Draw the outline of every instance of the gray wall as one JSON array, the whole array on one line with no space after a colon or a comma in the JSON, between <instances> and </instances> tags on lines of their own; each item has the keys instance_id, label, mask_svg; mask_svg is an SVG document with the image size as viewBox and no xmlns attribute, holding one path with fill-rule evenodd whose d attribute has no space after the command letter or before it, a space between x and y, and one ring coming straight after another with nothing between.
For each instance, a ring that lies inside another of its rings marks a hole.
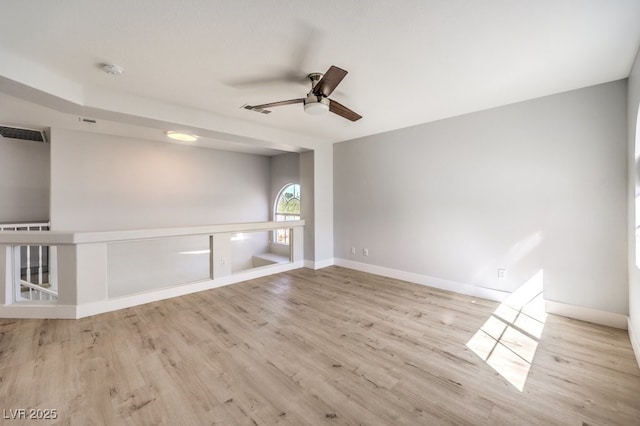
<instances>
[{"instance_id":1,"label":"gray wall","mask_svg":"<svg viewBox=\"0 0 640 426\"><path fill-rule=\"evenodd\" d=\"M512 291L543 270L545 297L549 300L617 313L626 314L628 307L626 256L626 150L626 80L547 97L342 143L334 145L334 167L335 257L485 288ZM497 280L497 268L507 268L507 280ZM364 247L369 249L369 257L361 255ZM357 255L351 255L351 246L357 249Z\"/></svg>"},{"instance_id":2,"label":"gray wall","mask_svg":"<svg viewBox=\"0 0 640 426\"><path fill-rule=\"evenodd\" d=\"M640 300L640 271L636 260L638 244L640 241L636 241L636 226L635 213L635 195L636 191L640 192L640 163L636 157L640 152L640 137L638 133L640 129L637 129L640 100L640 53L639 51L628 79L628 136L629 146L628 150L629 166L629 190L628 194L629 206L629 224L627 233L629 245L628 255L629 275L629 312L630 324L637 340L640 336ZM640 352L637 356L640 363Z\"/></svg>"},{"instance_id":3,"label":"gray wall","mask_svg":"<svg viewBox=\"0 0 640 426\"><path fill-rule=\"evenodd\" d=\"M301 207L301 219L305 220L304 235L304 259L308 262L307 266L313 266L316 259L315 254L315 235L316 231L315 220L315 200L314 179L315 175L314 164L314 160L315 156L314 151L308 151L300 154Z\"/></svg>"},{"instance_id":4,"label":"gray wall","mask_svg":"<svg viewBox=\"0 0 640 426\"><path fill-rule=\"evenodd\" d=\"M269 220L269 157L237 153L73 131L55 128L52 131L51 154L51 214L52 230L106 230L148 228L262 221Z\"/></svg>"},{"instance_id":5,"label":"gray wall","mask_svg":"<svg viewBox=\"0 0 640 426\"><path fill-rule=\"evenodd\" d=\"M300 155L297 153L288 153L270 157L271 183L270 210L270 218L273 219L273 210L275 206L275 201L281 189L286 185L291 183L300 184L300 178L299 174L300 164Z\"/></svg>"},{"instance_id":6,"label":"gray wall","mask_svg":"<svg viewBox=\"0 0 640 426\"><path fill-rule=\"evenodd\" d=\"M46 143L18 140L0 137L0 201L0 223L15 222L44 221L49 220L49 171L50 145Z\"/></svg>"}]
</instances>

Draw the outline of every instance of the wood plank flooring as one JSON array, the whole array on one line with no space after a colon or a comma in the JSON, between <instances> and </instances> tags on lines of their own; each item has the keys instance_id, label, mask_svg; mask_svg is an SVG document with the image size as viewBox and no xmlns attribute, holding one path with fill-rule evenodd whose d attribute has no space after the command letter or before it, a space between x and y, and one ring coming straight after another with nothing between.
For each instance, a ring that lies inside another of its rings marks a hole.
<instances>
[{"instance_id":1,"label":"wood plank flooring","mask_svg":"<svg viewBox=\"0 0 640 426\"><path fill-rule=\"evenodd\" d=\"M540 338L513 338L501 349L511 355L531 340L537 345L530 364L519 357L504 364L516 373L526 367L521 391L500 373L501 363L486 361L467 345L500 305L493 302L336 267L316 271L301 269L195 294L79 320L0 320L0 424L19 425L29 421L6 419L18 409L56 409L59 418L40 421L36 424L199 425L324 425L640 425L640 372L625 331L548 315Z\"/></svg>"}]
</instances>

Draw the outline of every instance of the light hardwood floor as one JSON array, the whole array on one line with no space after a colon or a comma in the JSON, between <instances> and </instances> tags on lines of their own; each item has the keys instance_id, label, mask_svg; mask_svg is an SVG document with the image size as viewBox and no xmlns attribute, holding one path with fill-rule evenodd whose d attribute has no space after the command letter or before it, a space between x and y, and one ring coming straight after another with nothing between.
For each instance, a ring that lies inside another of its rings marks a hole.
<instances>
[{"instance_id":1,"label":"light hardwood floor","mask_svg":"<svg viewBox=\"0 0 640 426\"><path fill-rule=\"evenodd\" d=\"M56 421L40 421L36 424L67 424L268 425L275 424L460 425L640 425L640 372L625 331L548 315L540 338L506 338L502 350L511 355L521 349L535 350L535 356L487 362L467 345L501 305L493 302L336 267L316 271L302 269L195 294L79 320L0 320L0 413L6 417L16 409L56 409L59 416ZM521 372L521 391L507 378ZM0 418L0 423L12 425L25 422Z\"/></svg>"}]
</instances>

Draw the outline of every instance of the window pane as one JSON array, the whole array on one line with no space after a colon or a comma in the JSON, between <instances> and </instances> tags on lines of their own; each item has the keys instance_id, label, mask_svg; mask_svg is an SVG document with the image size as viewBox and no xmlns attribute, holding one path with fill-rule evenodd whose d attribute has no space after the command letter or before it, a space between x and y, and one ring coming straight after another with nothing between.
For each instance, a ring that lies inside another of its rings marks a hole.
<instances>
[{"instance_id":1,"label":"window pane","mask_svg":"<svg viewBox=\"0 0 640 426\"><path fill-rule=\"evenodd\" d=\"M275 204L275 209L274 216L275 221L300 220L300 186L297 184L291 184L282 189ZM274 242L287 245L289 244L289 229L281 229L274 231Z\"/></svg>"},{"instance_id":2,"label":"window pane","mask_svg":"<svg viewBox=\"0 0 640 426\"><path fill-rule=\"evenodd\" d=\"M293 184L288 186L282 190L277 203L276 208L276 213L287 213L300 214L300 198L299 185Z\"/></svg>"},{"instance_id":3,"label":"window pane","mask_svg":"<svg viewBox=\"0 0 640 426\"><path fill-rule=\"evenodd\" d=\"M277 242L281 244L289 244L289 229L278 229L280 230L276 230L276 242Z\"/></svg>"}]
</instances>

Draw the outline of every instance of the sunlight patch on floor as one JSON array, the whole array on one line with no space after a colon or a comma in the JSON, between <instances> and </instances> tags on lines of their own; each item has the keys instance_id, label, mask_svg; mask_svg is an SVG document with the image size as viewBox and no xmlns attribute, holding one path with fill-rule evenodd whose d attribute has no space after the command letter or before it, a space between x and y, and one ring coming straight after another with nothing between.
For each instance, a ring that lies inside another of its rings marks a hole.
<instances>
[{"instance_id":1,"label":"sunlight patch on floor","mask_svg":"<svg viewBox=\"0 0 640 426\"><path fill-rule=\"evenodd\" d=\"M529 370L534 358L537 346L543 330L546 318L543 295L543 272L542 269L501 303L485 323L465 345L521 392L524 388Z\"/></svg>"}]
</instances>

